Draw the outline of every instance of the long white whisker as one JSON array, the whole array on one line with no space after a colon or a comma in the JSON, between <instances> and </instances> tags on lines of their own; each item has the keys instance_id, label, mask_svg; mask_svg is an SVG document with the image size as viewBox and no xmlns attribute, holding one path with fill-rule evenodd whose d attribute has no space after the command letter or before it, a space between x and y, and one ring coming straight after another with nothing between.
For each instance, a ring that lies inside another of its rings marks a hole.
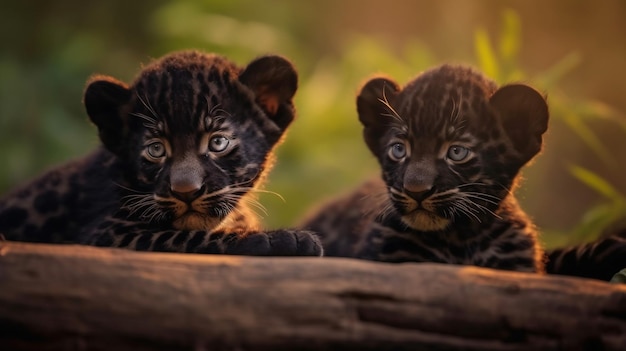
<instances>
[{"instance_id":1,"label":"long white whisker","mask_svg":"<svg viewBox=\"0 0 626 351\"><path fill-rule=\"evenodd\" d=\"M138 93L137 96L140 101L148 111L152 114L155 119L159 119L158 115L151 105L148 97L146 92L145 96L144 94L145 100L141 98L141 97ZM157 121L153 119L154 123L155 122Z\"/></svg>"},{"instance_id":2,"label":"long white whisker","mask_svg":"<svg viewBox=\"0 0 626 351\"><path fill-rule=\"evenodd\" d=\"M382 103L391 113L389 116L402 122L403 121L399 114L396 111L390 104L387 98L385 90L385 86L384 84L382 91L382 99L378 99L378 101Z\"/></svg>"},{"instance_id":3,"label":"long white whisker","mask_svg":"<svg viewBox=\"0 0 626 351\"><path fill-rule=\"evenodd\" d=\"M462 202L464 201L458 201L462 198L458 198L453 201L454 207L462 213L466 214L468 217L470 216L474 218L480 223L481 223L481 221L479 217L469 208Z\"/></svg>"},{"instance_id":4,"label":"long white whisker","mask_svg":"<svg viewBox=\"0 0 626 351\"><path fill-rule=\"evenodd\" d=\"M286 203L286 201L284 197L278 193L276 192L262 189L254 188L250 188L250 191L254 193L261 193L273 195L277 197L284 203Z\"/></svg>"},{"instance_id":5,"label":"long white whisker","mask_svg":"<svg viewBox=\"0 0 626 351\"><path fill-rule=\"evenodd\" d=\"M497 218L501 218L501 217L486 207L477 203L469 198L467 197L459 197L459 199L463 201L468 205L474 206L476 209L481 211L484 213L488 213L492 215Z\"/></svg>"},{"instance_id":6,"label":"long white whisker","mask_svg":"<svg viewBox=\"0 0 626 351\"><path fill-rule=\"evenodd\" d=\"M120 184L116 182L113 182L113 184L125 190L136 193L141 194L150 194L150 192L143 192L130 188L127 187Z\"/></svg>"},{"instance_id":7,"label":"long white whisker","mask_svg":"<svg viewBox=\"0 0 626 351\"><path fill-rule=\"evenodd\" d=\"M494 205L498 205L499 203L499 202L482 197L477 195L466 193L464 195L469 198L472 199L476 199L490 203Z\"/></svg>"},{"instance_id":8,"label":"long white whisker","mask_svg":"<svg viewBox=\"0 0 626 351\"><path fill-rule=\"evenodd\" d=\"M153 118L146 115L142 113L138 113L132 112L134 113L130 113L130 115L138 117L149 123L145 124L144 125L144 126L149 127L155 127L157 123L157 121Z\"/></svg>"}]
</instances>

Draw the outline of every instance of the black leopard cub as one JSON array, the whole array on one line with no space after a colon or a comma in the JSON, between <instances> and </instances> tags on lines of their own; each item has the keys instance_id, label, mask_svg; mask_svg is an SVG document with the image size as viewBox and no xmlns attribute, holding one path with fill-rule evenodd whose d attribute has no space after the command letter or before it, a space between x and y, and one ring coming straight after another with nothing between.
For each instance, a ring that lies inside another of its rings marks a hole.
<instances>
[{"instance_id":1,"label":"black leopard cub","mask_svg":"<svg viewBox=\"0 0 626 351\"><path fill-rule=\"evenodd\" d=\"M542 95L526 85L514 84L501 87L474 70L461 66L443 65L423 73L403 88L387 78L375 78L366 83L357 97L357 107L365 142L382 167L382 178L364 184L353 193L328 204L304 223L304 227L321 233L326 255L354 257L385 262L433 262L474 265L499 269L533 272L544 272L543 251L538 243L536 230L512 194L520 168L532 159L542 148L542 136L547 129L549 116L547 103Z\"/></svg>"},{"instance_id":2,"label":"black leopard cub","mask_svg":"<svg viewBox=\"0 0 626 351\"><path fill-rule=\"evenodd\" d=\"M137 250L262 255L321 255L322 250L317 237L308 231L286 230L261 231L251 207L260 206L253 197L272 163L272 152L296 114L292 100L297 88L297 74L291 63L279 56L267 56L256 59L243 69L221 56L191 51L169 54L147 65L130 86L107 76L94 76L88 83L84 96L84 103L90 119L97 126L102 146L84 158L52 170L25 186L0 199L0 232L9 240L58 243L64 242L133 249Z\"/></svg>"}]
</instances>

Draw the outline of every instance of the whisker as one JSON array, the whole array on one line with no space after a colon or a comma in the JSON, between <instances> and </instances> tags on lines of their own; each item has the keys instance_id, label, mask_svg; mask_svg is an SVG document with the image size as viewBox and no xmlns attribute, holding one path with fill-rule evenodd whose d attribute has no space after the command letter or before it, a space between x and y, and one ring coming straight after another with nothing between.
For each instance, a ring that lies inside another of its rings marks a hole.
<instances>
[{"instance_id":1,"label":"whisker","mask_svg":"<svg viewBox=\"0 0 626 351\"><path fill-rule=\"evenodd\" d=\"M143 105L153 116L153 117L158 119L159 118L158 115L154 109L151 105L149 99L146 92L144 95L145 99L145 100L141 98L141 97L137 92L137 96L140 101Z\"/></svg>"},{"instance_id":2,"label":"whisker","mask_svg":"<svg viewBox=\"0 0 626 351\"><path fill-rule=\"evenodd\" d=\"M361 201L365 201L370 203L373 205L367 207L364 211L364 215L371 215L376 214L376 217L383 218L387 216L395 211L395 209L389 198L389 193L385 191L382 191L366 194L361 197Z\"/></svg>"},{"instance_id":3,"label":"whisker","mask_svg":"<svg viewBox=\"0 0 626 351\"><path fill-rule=\"evenodd\" d=\"M153 118L146 115L142 113L133 112L129 114L131 115L140 118L148 122L147 125L145 123L144 126L156 127L155 126L157 125L157 121Z\"/></svg>"},{"instance_id":4,"label":"whisker","mask_svg":"<svg viewBox=\"0 0 626 351\"><path fill-rule=\"evenodd\" d=\"M465 183L457 186L457 188L460 188L468 186L490 186L490 184L481 183L477 182L473 182L469 183Z\"/></svg>"},{"instance_id":5,"label":"whisker","mask_svg":"<svg viewBox=\"0 0 626 351\"><path fill-rule=\"evenodd\" d=\"M390 215L394 213L395 213L396 210L393 204L389 203L385 205L380 213L381 218L385 218Z\"/></svg>"},{"instance_id":6,"label":"whisker","mask_svg":"<svg viewBox=\"0 0 626 351\"><path fill-rule=\"evenodd\" d=\"M113 182L113 184L125 190L127 190L135 193L142 194L152 194L149 192L144 192L130 188L127 187L118 183L119 182Z\"/></svg>"},{"instance_id":7,"label":"whisker","mask_svg":"<svg viewBox=\"0 0 626 351\"><path fill-rule=\"evenodd\" d=\"M497 218L501 218L501 217L486 207L477 203L469 198L465 197L459 197L460 200L464 201L464 203L469 204L467 205L473 206L478 210L482 211L481 212L490 214Z\"/></svg>"},{"instance_id":8,"label":"whisker","mask_svg":"<svg viewBox=\"0 0 626 351\"><path fill-rule=\"evenodd\" d=\"M482 223L479 217L468 207L462 202L464 201L456 201L461 199L456 199L453 202L454 207L459 211L469 217L471 217L470 216L474 218L480 223Z\"/></svg>"},{"instance_id":9,"label":"whisker","mask_svg":"<svg viewBox=\"0 0 626 351\"><path fill-rule=\"evenodd\" d=\"M402 119L396 111L390 104L387 98L385 90L385 86L384 84L382 91L382 99L378 99L378 101L382 103L391 113L392 114L384 114L395 119L402 122L403 121Z\"/></svg>"},{"instance_id":10,"label":"whisker","mask_svg":"<svg viewBox=\"0 0 626 351\"><path fill-rule=\"evenodd\" d=\"M284 197L278 193L277 192L261 189L255 188L251 188L250 191L256 193L261 193L273 195L277 197L284 203L286 203L286 201Z\"/></svg>"},{"instance_id":11,"label":"whisker","mask_svg":"<svg viewBox=\"0 0 626 351\"><path fill-rule=\"evenodd\" d=\"M499 205L499 202L485 198L482 197L477 195L465 193L465 196L469 198L481 200L492 204L495 205Z\"/></svg>"},{"instance_id":12,"label":"whisker","mask_svg":"<svg viewBox=\"0 0 626 351\"><path fill-rule=\"evenodd\" d=\"M497 183L498 187L499 186L506 191L508 195L513 196L513 194L511 190L507 187L501 184L502 183Z\"/></svg>"}]
</instances>

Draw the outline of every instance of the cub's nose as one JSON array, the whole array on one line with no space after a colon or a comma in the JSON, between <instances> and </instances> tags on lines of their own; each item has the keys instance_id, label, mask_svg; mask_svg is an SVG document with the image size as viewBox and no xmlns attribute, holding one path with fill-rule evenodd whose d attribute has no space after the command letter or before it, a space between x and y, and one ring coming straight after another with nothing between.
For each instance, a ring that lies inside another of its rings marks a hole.
<instances>
[{"instance_id":1,"label":"cub's nose","mask_svg":"<svg viewBox=\"0 0 626 351\"><path fill-rule=\"evenodd\" d=\"M406 194L415 200L419 202L423 201L435 193L436 191L435 187L425 187L419 190L415 189L414 190L414 191L409 190L405 188L404 190L405 194Z\"/></svg>"},{"instance_id":2,"label":"cub's nose","mask_svg":"<svg viewBox=\"0 0 626 351\"><path fill-rule=\"evenodd\" d=\"M204 188L201 184L190 182L180 181L178 182L172 182L170 189L173 196L181 200L189 203L201 196L204 192Z\"/></svg>"}]
</instances>

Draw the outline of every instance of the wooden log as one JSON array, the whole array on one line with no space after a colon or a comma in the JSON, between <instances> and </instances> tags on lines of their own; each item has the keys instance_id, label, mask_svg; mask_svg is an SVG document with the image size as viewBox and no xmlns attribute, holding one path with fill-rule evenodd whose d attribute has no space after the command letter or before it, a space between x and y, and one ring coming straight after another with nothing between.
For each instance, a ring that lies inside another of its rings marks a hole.
<instances>
[{"instance_id":1,"label":"wooden log","mask_svg":"<svg viewBox=\"0 0 626 351\"><path fill-rule=\"evenodd\" d=\"M626 350L626 287L590 280L498 271L473 267L432 264L385 264L337 258L266 258L132 252L118 249L0 242L0 350L378 350Z\"/></svg>"}]
</instances>

